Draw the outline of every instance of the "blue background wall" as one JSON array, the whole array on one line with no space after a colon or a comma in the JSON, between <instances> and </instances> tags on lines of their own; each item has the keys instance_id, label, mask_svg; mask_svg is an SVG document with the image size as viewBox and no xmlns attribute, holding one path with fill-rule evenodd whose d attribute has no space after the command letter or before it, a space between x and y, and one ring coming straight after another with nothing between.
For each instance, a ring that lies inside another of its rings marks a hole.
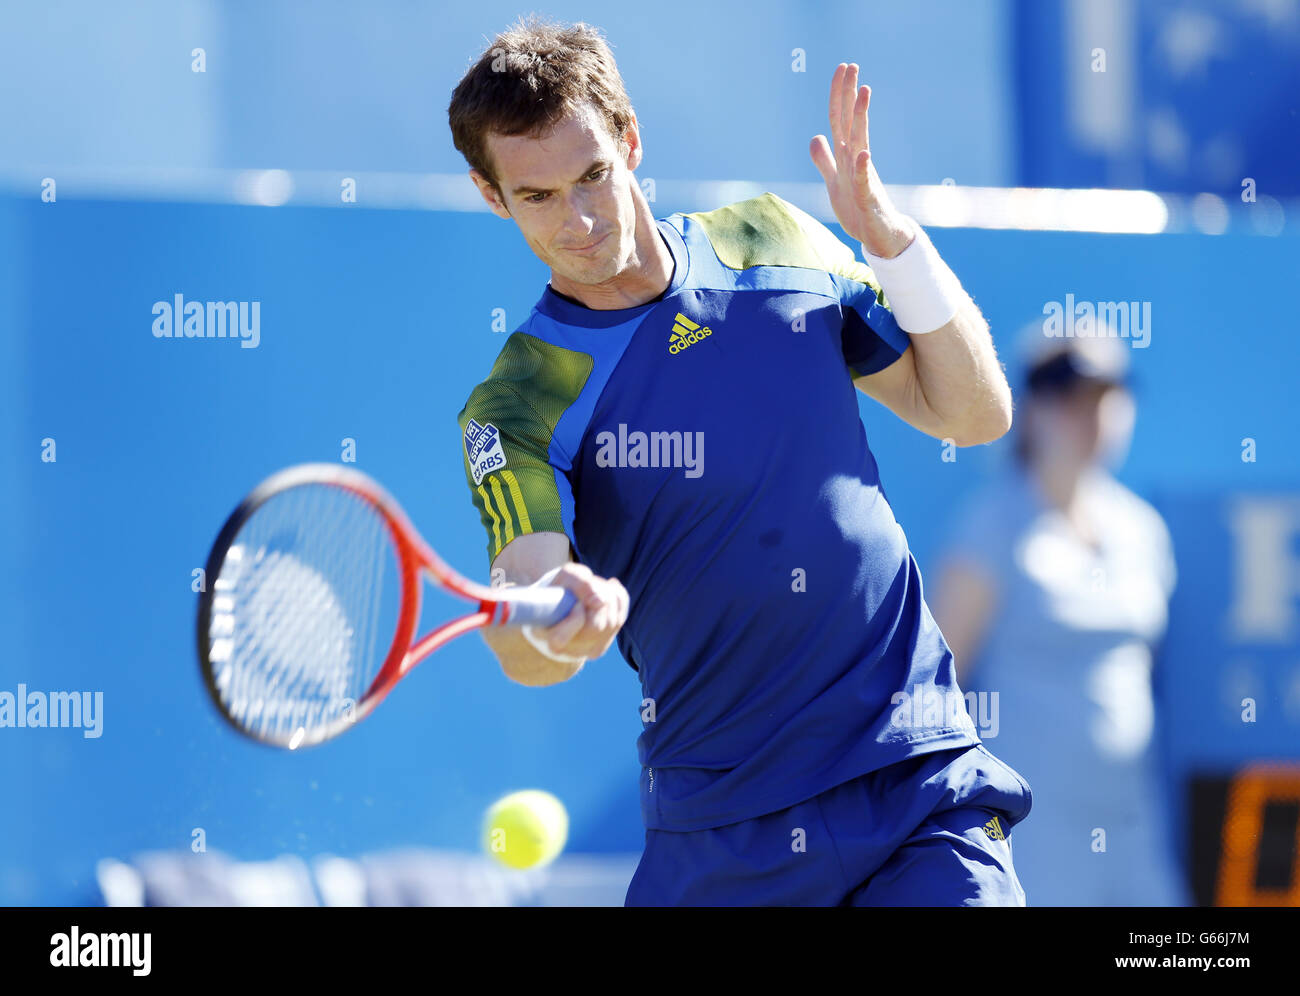
<instances>
[{"instance_id":1,"label":"blue background wall","mask_svg":"<svg viewBox=\"0 0 1300 996\"><path fill-rule=\"evenodd\" d=\"M514 5L159 2L116 8L77 2L8 5L0 42L0 426L0 690L103 691L104 736L87 741L78 730L0 730L0 903L94 902L94 860L156 848L185 849L201 827L209 846L242 858L358 852L402 844L472 849L483 807L511 788L548 787L570 806L573 851L636 852L642 843L636 797L639 684L614 654L564 686L534 691L507 682L475 636L419 667L373 719L326 747L288 756L243 743L217 721L204 696L194 656L192 578L230 506L267 473L293 462L339 459L342 439L356 439L358 466L385 483L453 565L482 573L485 547L463 481L455 414L502 344L490 322L499 307L511 328L525 317L547 276L511 226L481 212L377 210L367 204L273 209L187 202L147 193L183 169L276 168L350 173L461 171L444 122L449 91L488 38L520 12ZM1063 12L1039 19L1013 2L836 3L544 7L544 14L603 25L641 117L649 178L815 181L807 140L825 127L826 84L836 61L860 60L873 87L872 147L887 182L973 185L1155 183L1194 191L1209 182L1172 168L1153 175L1130 146L1091 159L1052 95L1064 91ZM1279 704L1300 673L1297 639L1241 648L1220 627L1234 555L1221 510L1235 492L1300 492L1292 285L1300 247L1294 223L1279 236L1114 236L934 229L931 236L985 311L1003 352L1050 299L1151 301L1152 345L1133 354L1141 389L1137 434L1122 477L1168 512L1183 567L1167 653L1173 771L1266 753L1296 756L1297 714L1275 707L1249 732L1226 725L1228 665L1246 656ZM932 571L957 502L1007 454L1005 445L967 450L945 464L938 445L863 399L863 416L893 503L925 572ZM1245 142L1261 177L1290 175L1296 93L1279 69L1298 49L1282 25L1259 62L1250 116L1216 115L1270 136L1277 152ZM189 299L261 301L261 345L153 338L151 305L180 292ZM1187 119L1202 91L1163 83L1154 92ZM1152 38L1168 5L1117 7ZM1248 43L1258 18L1225 4L1218 16ZM147 189L143 199L116 201L93 194L117 178ZM718 207L660 198L656 213ZM39 180L59 179L59 201L40 202ZM206 48L207 73L190 72L192 48ZM1241 462L1242 438L1257 440L1258 462ZM1134 101L1150 75L1127 67ZM57 441L57 463L40 461L44 438ZM791 72L793 49L806 50L807 72ZM1190 142L1184 166L1205 150Z\"/></svg>"},{"instance_id":2,"label":"blue background wall","mask_svg":"<svg viewBox=\"0 0 1300 996\"><path fill-rule=\"evenodd\" d=\"M756 2L625 4L549 3L539 6L489 0L471 5L385 1L358 4L327 0L306 6L288 0L212 2L154 0L129 4L126 14L80 1L17 5L0 35L0 90L28 98L0 103L0 166L56 162L63 166L336 168L350 170L459 171L463 165L446 128L446 107L456 82L494 34L531 9L565 21L585 20L605 30L649 143L664 150L651 175L676 178L751 178L759 171L767 179L814 179L807 142L825 128L827 84L837 62L855 60L871 68L874 134L894 182L1004 183L1011 179L1012 82L1008 70L1009 8L1005 0L901 4L872 0L831 0L817 4ZM191 73L191 50L206 50L207 73ZM794 49L805 51L806 72L792 71ZM981 85L953 87L954 81L974 79Z\"/></svg>"},{"instance_id":3,"label":"blue background wall","mask_svg":"<svg viewBox=\"0 0 1300 996\"><path fill-rule=\"evenodd\" d=\"M491 309L504 308L512 328L526 313L547 276L509 224L484 214L86 202L49 204L0 200L3 258L23 261L0 363L16 390L2 395L9 477L0 508L9 552L0 689L103 690L104 736L87 741L78 730L0 730L9 815L0 827L0 900L88 901L94 859L153 847L187 848L193 828L205 828L208 846L253 859L281 853L356 852L405 842L472 849L482 808L512 787L547 786L571 807L574 850L635 851L642 841L635 792L638 682L615 653L589 665L576 681L541 691L514 686L500 674L476 636L456 643L416 671L373 718L339 741L296 755L246 745L218 723L202 691L194 658L192 577L230 506L268 472L302 460L338 461L344 437L356 439L358 466L386 483L452 564L483 574L484 547L463 479L455 414L502 344L491 328ZM1296 245L1294 239L1066 235L945 230L933 237L987 313L1001 345L1054 298L1151 300L1152 343L1133 352L1143 400L1126 480L1160 496L1300 486L1292 371L1280 358L1295 355L1285 288ZM935 560L953 504L999 459L1006 447L967 449L945 464L938 442L913 431L864 398L863 415L892 499L924 569ZM1203 625L1225 583L1228 554L1196 550L1210 515L1177 520L1190 611L1177 645L1181 701L1218 709L1209 675L1221 663ZM261 345L250 350L231 340L156 340L151 305L178 292L193 300L261 300ZM1272 745L1300 743L1300 728L1274 713L1262 736ZM1258 463L1241 462L1241 439L1257 438ZM57 441L57 463L40 462L43 438ZM426 620L451 606L431 604ZM1207 713L1179 712L1193 724Z\"/></svg>"}]
</instances>

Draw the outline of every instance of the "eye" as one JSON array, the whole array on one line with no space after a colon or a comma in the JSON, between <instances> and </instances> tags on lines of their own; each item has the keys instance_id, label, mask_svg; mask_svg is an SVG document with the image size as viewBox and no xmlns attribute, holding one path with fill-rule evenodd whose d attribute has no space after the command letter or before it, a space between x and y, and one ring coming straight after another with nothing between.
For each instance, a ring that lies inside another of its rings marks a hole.
<instances>
[{"instance_id":1,"label":"eye","mask_svg":"<svg viewBox=\"0 0 1300 996\"><path fill-rule=\"evenodd\" d=\"M536 193L525 198L527 202L536 204L539 203L546 198L547 194L545 193Z\"/></svg>"},{"instance_id":2,"label":"eye","mask_svg":"<svg viewBox=\"0 0 1300 996\"><path fill-rule=\"evenodd\" d=\"M588 175L588 179L594 182L599 182L599 180L603 179L605 175L608 171L607 168L600 168Z\"/></svg>"}]
</instances>

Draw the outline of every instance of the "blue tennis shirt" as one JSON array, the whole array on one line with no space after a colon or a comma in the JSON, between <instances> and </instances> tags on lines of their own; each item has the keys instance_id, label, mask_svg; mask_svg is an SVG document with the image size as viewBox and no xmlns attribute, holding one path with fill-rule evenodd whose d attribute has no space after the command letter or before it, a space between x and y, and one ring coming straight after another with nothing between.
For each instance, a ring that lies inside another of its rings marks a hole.
<instances>
[{"instance_id":1,"label":"blue tennis shirt","mask_svg":"<svg viewBox=\"0 0 1300 996\"><path fill-rule=\"evenodd\" d=\"M980 742L960 702L950 652L923 599L921 576L885 494L858 409L854 378L883 370L909 347L873 274L820 222L771 193L705 213L676 214L655 223L675 262L670 286L657 300L623 310L591 310L548 288L525 322L508 338L487 379L474 389L460 415L467 480L487 536L490 561L516 537L536 530L567 534L576 558L600 576L618 578L630 594L630 614L616 644L642 682L641 801L646 828L683 831L715 827L783 809L872 770L915 755Z\"/></svg>"}]
</instances>

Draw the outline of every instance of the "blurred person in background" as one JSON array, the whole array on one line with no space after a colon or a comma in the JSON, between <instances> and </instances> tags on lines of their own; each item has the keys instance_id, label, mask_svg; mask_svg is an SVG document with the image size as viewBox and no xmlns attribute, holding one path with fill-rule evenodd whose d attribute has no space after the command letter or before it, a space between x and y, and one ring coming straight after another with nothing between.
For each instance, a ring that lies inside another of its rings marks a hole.
<instances>
[{"instance_id":1,"label":"blurred person in background","mask_svg":"<svg viewBox=\"0 0 1300 996\"><path fill-rule=\"evenodd\" d=\"M1171 850L1162 781L1157 771L1152 671L1176 576L1171 540L1158 511L1111 476L1126 455L1136 412L1129 381L1129 342L1103 325L1094 338L1052 338L1036 323L1021 338L1025 376L1018 403L1013 463L972 498L958 519L938 577L935 617L953 653L960 685L997 718L995 751L1035 787L1034 813L1017 831L1012 853L1030 904L1048 906L1185 905L1184 883Z\"/></svg>"}]
</instances>

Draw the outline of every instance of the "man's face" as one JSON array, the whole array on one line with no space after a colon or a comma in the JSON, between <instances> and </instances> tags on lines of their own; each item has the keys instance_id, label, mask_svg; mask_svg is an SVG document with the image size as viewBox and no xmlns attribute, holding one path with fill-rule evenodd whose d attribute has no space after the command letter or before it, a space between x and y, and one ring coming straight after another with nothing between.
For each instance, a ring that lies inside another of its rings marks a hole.
<instances>
[{"instance_id":1,"label":"man's face","mask_svg":"<svg viewBox=\"0 0 1300 996\"><path fill-rule=\"evenodd\" d=\"M1090 464L1102 457L1105 451L1127 441L1119 438L1132 429L1131 411L1125 425L1120 424L1126 412L1120 404L1129 398L1127 392L1115 385L1089 380L1080 380L1063 390L1045 393L1032 399L1033 417L1040 446L1051 449L1055 455L1072 463Z\"/></svg>"},{"instance_id":2,"label":"man's face","mask_svg":"<svg viewBox=\"0 0 1300 996\"><path fill-rule=\"evenodd\" d=\"M612 280L627 267L634 251L635 213L631 185L635 182L632 172L642 157L634 119L623 144L610 137L603 120L591 106L585 104L562 119L554 130L543 137L490 135L487 148L497 171L503 202L476 171L471 174L498 216L513 218L535 254L559 276L576 284L595 285Z\"/></svg>"}]
</instances>

